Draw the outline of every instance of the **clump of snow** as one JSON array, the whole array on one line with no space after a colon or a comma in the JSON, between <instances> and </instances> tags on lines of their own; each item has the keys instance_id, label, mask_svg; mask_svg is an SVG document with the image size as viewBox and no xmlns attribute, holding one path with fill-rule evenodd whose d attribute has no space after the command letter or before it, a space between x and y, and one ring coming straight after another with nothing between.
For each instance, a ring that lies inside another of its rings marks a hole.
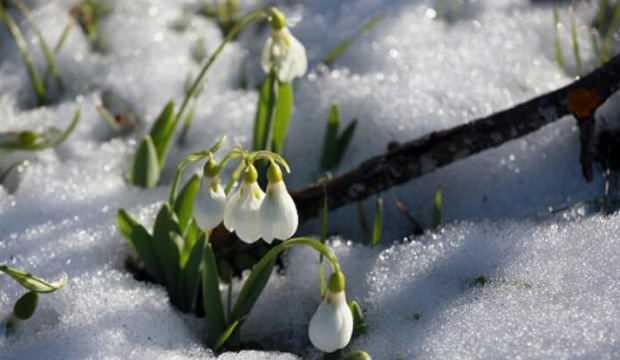
<instances>
[{"instance_id":1,"label":"clump of snow","mask_svg":"<svg viewBox=\"0 0 620 360\"><path fill-rule=\"evenodd\" d=\"M187 79L200 70L190 53L199 40L210 53L223 38L214 22L193 14L183 15L187 1L152 0L108 1L114 11L99 24L105 52L94 52L77 26L57 59L67 90L50 105L34 109L30 83L16 48L4 28L0 28L0 131L67 127L76 109L82 112L80 126L64 145L40 152L0 154L0 172L21 161L0 190L0 260L50 279L64 272L71 279L63 290L41 298L39 311L11 337L0 339L0 358L99 359L208 359L216 356L202 345L205 321L181 315L171 307L163 288L134 280L124 268L129 249L113 221L117 209L125 208L149 225L164 198L175 164L189 152L206 148L225 134L232 144L250 145L257 93L252 87L263 77L256 58L267 32L257 26L228 47L208 75L204 92L196 99L194 123L184 146L173 146L161 186L145 191L128 186L124 177L136 144L168 99L182 100ZM367 235L359 229L356 208L346 208L330 213L330 229L355 242L336 239L331 242L348 277L348 298L358 300L367 311L368 333L353 340L350 349L368 351L375 359L516 358L616 358L620 356L618 310L614 302L619 296L618 216L562 219L545 217L543 223L524 218L602 194L602 178L589 185L580 176L578 138L573 119L566 119L524 138L454 164L385 194L384 244L374 249L365 245ZM350 169L365 158L384 152L388 143L406 141L436 130L459 125L568 83L571 79L553 63L552 10L523 0L458 0L459 10L442 17L438 1L321 0L284 3L294 35L305 43L314 70L295 84L296 109L286 153L294 173L286 179L294 189L319 178L318 162L328 109L335 101L341 106L344 122L358 118L358 130L338 172ZM243 341L257 341L267 352L224 353L218 359L318 359L321 355L308 344L307 324L319 303L317 254L296 248L287 256L285 273L274 276L243 329ZM419 220L427 224L436 187L443 186L445 219L459 222L416 239L392 243L410 232L409 222L392 204L399 197ZM67 12L74 1L28 1L34 18L53 43L69 20ZM94 108L110 95L141 118L136 135L114 134ZM365 20L380 13L386 18L357 42L329 69L316 65L341 39L354 33ZM4 275L0 279L0 312L7 315L22 290ZM45 61L25 20L17 16L30 44L37 67L44 68ZM617 113L617 97L600 112L610 127ZM579 25L587 24L592 8L579 7ZM186 15L189 26L181 32L172 25ZM243 9L250 10L257 3L243 0ZM583 57L591 61L590 49L583 47ZM302 233L318 229L311 223Z\"/></svg>"}]
</instances>

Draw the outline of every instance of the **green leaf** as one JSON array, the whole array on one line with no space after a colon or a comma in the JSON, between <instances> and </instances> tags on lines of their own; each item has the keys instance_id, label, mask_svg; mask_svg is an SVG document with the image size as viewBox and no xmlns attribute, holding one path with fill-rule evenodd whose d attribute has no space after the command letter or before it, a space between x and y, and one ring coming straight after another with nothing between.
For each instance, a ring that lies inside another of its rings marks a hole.
<instances>
[{"instance_id":1,"label":"green leaf","mask_svg":"<svg viewBox=\"0 0 620 360\"><path fill-rule=\"evenodd\" d=\"M201 277L200 267L202 263L204 249L206 241L206 236L203 232L198 240L198 241L194 243L187 261L182 270L181 274L183 285L183 294L185 299L184 304L185 310L189 312L193 311L195 308Z\"/></svg>"},{"instance_id":2,"label":"green leaf","mask_svg":"<svg viewBox=\"0 0 620 360\"><path fill-rule=\"evenodd\" d=\"M150 136L148 134L140 144L136 152L132 169L129 177L130 181L133 185L145 188L153 187L158 183L160 172L160 168L156 149Z\"/></svg>"},{"instance_id":3,"label":"green leaf","mask_svg":"<svg viewBox=\"0 0 620 360\"><path fill-rule=\"evenodd\" d=\"M163 272L165 277L165 284L172 299L176 298L178 291L177 292L180 268L180 255L182 248L182 243L180 245L177 237L181 237L181 232L177 221L174 214L170 208L169 204L165 203L161 208L156 218L154 226L153 235L155 246L155 252L163 268Z\"/></svg>"},{"instance_id":4,"label":"green leaf","mask_svg":"<svg viewBox=\"0 0 620 360\"><path fill-rule=\"evenodd\" d=\"M23 320L27 320L35 313L38 302L38 293L31 291L23 295L18 300L15 304L13 309L13 313L18 319Z\"/></svg>"},{"instance_id":5,"label":"green leaf","mask_svg":"<svg viewBox=\"0 0 620 360\"><path fill-rule=\"evenodd\" d=\"M442 209L443 205L443 200L442 189L440 186L436 191L434 197L433 204L434 202L433 211L433 228L436 228L440 226L443 222L443 213Z\"/></svg>"},{"instance_id":6,"label":"green leaf","mask_svg":"<svg viewBox=\"0 0 620 360\"><path fill-rule=\"evenodd\" d=\"M339 108L337 104L333 104L330 108L327 125L326 132L325 131L323 146L321 160L321 169L325 171L331 169L336 165L338 136L339 128L341 120Z\"/></svg>"},{"instance_id":7,"label":"green leaf","mask_svg":"<svg viewBox=\"0 0 620 360\"><path fill-rule=\"evenodd\" d=\"M582 73L582 68L583 70L582 62L580 46L578 37L577 28L576 18L574 12L571 12L571 39L574 57L576 62L577 72L580 76Z\"/></svg>"},{"instance_id":8,"label":"green leaf","mask_svg":"<svg viewBox=\"0 0 620 360\"><path fill-rule=\"evenodd\" d=\"M353 138L357 125L357 120L353 120L345 129L338 141L336 154L335 165L337 166L341 161Z\"/></svg>"},{"instance_id":9,"label":"green leaf","mask_svg":"<svg viewBox=\"0 0 620 360\"><path fill-rule=\"evenodd\" d=\"M174 120L174 101L169 101L157 118L150 131L150 136L156 149L157 157L160 167L163 167L165 164L170 143L175 131L176 124Z\"/></svg>"},{"instance_id":10,"label":"green leaf","mask_svg":"<svg viewBox=\"0 0 620 360\"><path fill-rule=\"evenodd\" d=\"M0 19L6 26L16 43L31 80L32 85L39 105L43 105L47 102L46 87L34 65L27 43L20 29L11 16L6 11L3 5L0 2Z\"/></svg>"},{"instance_id":11,"label":"green leaf","mask_svg":"<svg viewBox=\"0 0 620 360\"><path fill-rule=\"evenodd\" d=\"M140 224L128 213L124 209L120 209L117 214L116 219L117 225L119 230L133 247L144 264L146 271L157 281L163 283L165 280L162 267L157 257L154 241L152 237L144 227Z\"/></svg>"},{"instance_id":12,"label":"green leaf","mask_svg":"<svg viewBox=\"0 0 620 360\"><path fill-rule=\"evenodd\" d=\"M226 329L218 339L213 347L213 350L217 352L228 340L234 333L238 326L240 322L238 321L234 321L231 325L226 328Z\"/></svg>"},{"instance_id":13,"label":"green leaf","mask_svg":"<svg viewBox=\"0 0 620 360\"><path fill-rule=\"evenodd\" d=\"M357 336L365 334L367 330L367 327L364 319L363 312L360 306L357 301L354 300L350 302L349 307L351 311L353 316L353 320L354 336Z\"/></svg>"},{"instance_id":14,"label":"green leaf","mask_svg":"<svg viewBox=\"0 0 620 360\"><path fill-rule=\"evenodd\" d=\"M253 150L266 150L268 133L270 126L271 120L274 114L274 106L276 102L276 95L274 91L275 82L276 80L275 75L273 72L267 77L266 77L261 87L255 117L253 139Z\"/></svg>"},{"instance_id":15,"label":"green leaf","mask_svg":"<svg viewBox=\"0 0 620 360\"><path fill-rule=\"evenodd\" d=\"M327 66L331 66L354 42L356 40L363 35L368 32L382 20L384 16L378 15L371 18L353 35L349 37L344 39L334 48L327 55L322 62Z\"/></svg>"},{"instance_id":16,"label":"green leaf","mask_svg":"<svg viewBox=\"0 0 620 360\"><path fill-rule=\"evenodd\" d=\"M203 234L202 230L193 217L184 232L183 237L184 239L183 248L180 261L182 267L184 267L196 243Z\"/></svg>"},{"instance_id":17,"label":"green leaf","mask_svg":"<svg viewBox=\"0 0 620 360\"><path fill-rule=\"evenodd\" d=\"M33 30L40 48L46 60L47 64L47 68L46 79L50 75L57 79L59 85L62 86L62 83L58 69L56 61L55 53L51 49L37 24L33 20L30 14L29 9L21 2L23 1L13 1L13 2L26 19L30 26Z\"/></svg>"},{"instance_id":18,"label":"green leaf","mask_svg":"<svg viewBox=\"0 0 620 360\"><path fill-rule=\"evenodd\" d=\"M67 278L65 274L58 280L54 282L49 282L33 275L3 264L0 267L0 271L5 273L11 277L25 288L31 291L39 293L51 293L61 288L65 285Z\"/></svg>"},{"instance_id":19,"label":"green leaf","mask_svg":"<svg viewBox=\"0 0 620 360\"><path fill-rule=\"evenodd\" d=\"M554 56L557 63L562 70L566 71L566 64L564 55L561 43L559 31L560 25L561 25L559 15L559 10L557 5L554 5L553 12L554 34Z\"/></svg>"},{"instance_id":20,"label":"green leaf","mask_svg":"<svg viewBox=\"0 0 620 360\"><path fill-rule=\"evenodd\" d=\"M294 101L293 89L291 83L282 83L278 82L278 91L277 100L273 122L272 129L272 150L276 153L282 154L287 136L293 111Z\"/></svg>"},{"instance_id":21,"label":"green leaf","mask_svg":"<svg viewBox=\"0 0 620 360\"><path fill-rule=\"evenodd\" d=\"M202 284L204 308L207 321L207 344L212 347L216 345L221 336L225 333L227 326L219 285L219 277L217 267L216 259L210 244L206 244L204 251L202 273Z\"/></svg>"},{"instance_id":22,"label":"green leaf","mask_svg":"<svg viewBox=\"0 0 620 360\"><path fill-rule=\"evenodd\" d=\"M192 218L194 203L201 186L201 177L195 173L183 188L175 200L174 209L179 221L179 225L182 233L184 233L187 226Z\"/></svg>"},{"instance_id":23,"label":"green leaf","mask_svg":"<svg viewBox=\"0 0 620 360\"><path fill-rule=\"evenodd\" d=\"M383 199L379 196L376 201L376 204L373 225L373 231L371 245L374 246L378 245L380 242L382 237L383 217Z\"/></svg>"}]
</instances>

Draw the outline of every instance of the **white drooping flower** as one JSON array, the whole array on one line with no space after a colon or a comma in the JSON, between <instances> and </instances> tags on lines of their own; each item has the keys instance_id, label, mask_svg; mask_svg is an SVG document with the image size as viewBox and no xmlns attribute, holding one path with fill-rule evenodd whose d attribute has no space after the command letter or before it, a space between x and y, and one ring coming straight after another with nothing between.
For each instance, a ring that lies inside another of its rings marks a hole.
<instances>
[{"instance_id":1,"label":"white drooping flower","mask_svg":"<svg viewBox=\"0 0 620 360\"><path fill-rule=\"evenodd\" d=\"M276 9L271 8L271 17L272 31L266 42L262 52L261 61L262 68L266 73L275 72L279 81L285 83L291 82L294 78L303 76L307 72L308 62L305 47L290 32L286 25L286 21L283 14Z\"/></svg>"},{"instance_id":2,"label":"white drooping flower","mask_svg":"<svg viewBox=\"0 0 620 360\"><path fill-rule=\"evenodd\" d=\"M342 349L348 345L351 339L353 332L353 316L346 299L344 275L340 271L333 273L330 278L329 285L324 298L311 320L309 326L309 337L312 344L318 349L327 353L333 352Z\"/></svg>"},{"instance_id":3,"label":"white drooping flower","mask_svg":"<svg viewBox=\"0 0 620 360\"><path fill-rule=\"evenodd\" d=\"M261 236L260 221L259 214L261 205L265 195L257 182L258 175L255 167L251 164L246 171L243 181L239 188L228 197L224 212L224 225L230 232L235 231L240 239L247 243L252 243L257 241Z\"/></svg>"},{"instance_id":4,"label":"white drooping flower","mask_svg":"<svg viewBox=\"0 0 620 360\"><path fill-rule=\"evenodd\" d=\"M195 206L196 220L203 229L213 229L223 220L226 201L226 196L224 190L219 181L219 169L216 162L210 158L204 167L202 184L199 196L199 201L197 201Z\"/></svg>"},{"instance_id":5,"label":"white drooping flower","mask_svg":"<svg viewBox=\"0 0 620 360\"><path fill-rule=\"evenodd\" d=\"M268 170L268 180L267 193L260 208L261 236L266 242L271 243L274 238L284 240L291 238L296 231L298 226L298 213L294 201L288 192L285 184L283 180L281 171L278 165L272 163Z\"/></svg>"},{"instance_id":6,"label":"white drooping flower","mask_svg":"<svg viewBox=\"0 0 620 360\"><path fill-rule=\"evenodd\" d=\"M204 177L199 197L199 202L196 202L196 218L200 226L204 229L213 229L223 220L226 201L226 196L224 190L217 177L212 178Z\"/></svg>"}]
</instances>

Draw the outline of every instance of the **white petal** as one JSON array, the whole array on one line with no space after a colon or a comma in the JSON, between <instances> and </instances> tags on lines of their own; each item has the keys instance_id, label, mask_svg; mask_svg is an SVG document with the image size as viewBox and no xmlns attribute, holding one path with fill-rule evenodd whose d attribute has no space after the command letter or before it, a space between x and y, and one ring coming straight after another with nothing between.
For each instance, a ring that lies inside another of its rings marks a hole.
<instances>
[{"instance_id":1,"label":"white petal","mask_svg":"<svg viewBox=\"0 0 620 360\"><path fill-rule=\"evenodd\" d=\"M235 194L235 197L231 198L230 206L227 204L224 216L224 222L226 227L230 230L229 225L234 229L240 239L247 243L252 243L258 240L261 236L259 218L259 211L264 197L264 193L256 183L249 184L243 183Z\"/></svg>"},{"instance_id":2,"label":"white petal","mask_svg":"<svg viewBox=\"0 0 620 360\"><path fill-rule=\"evenodd\" d=\"M235 223L236 217L234 214L238 208L238 204L240 200L240 196L241 186L228 196L224 212L224 225L228 231L233 232L235 228Z\"/></svg>"},{"instance_id":3,"label":"white petal","mask_svg":"<svg viewBox=\"0 0 620 360\"><path fill-rule=\"evenodd\" d=\"M334 294L328 293L311 319L309 327L309 336L310 340L315 347L320 350L328 353L336 351L347 346L351 339L353 330L353 318L350 310L346 302L346 297L344 291Z\"/></svg>"},{"instance_id":4,"label":"white petal","mask_svg":"<svg viewBox=\"0 0 620 360\"><path fill-rule=\"evenodd\" d=\"M266 41L262 51L261 58L261 65L264 72L268 74L271 70L273 66L272 58L271 54L273 42L273 37L269 36Z\"/></svg>"},{"instance_id":5,"label":"white petal","mask_svg":"<svg viewBox=\"0 0 620 360\"><path fill-rule=\"evenodd\" d=\"M298 226L298 213L294 202L287 190L283 181L278 182L269 184L267 194L261 208L260 221L261 219L261 232L264 240L269 243L275 238L282 240L290 239L296 231Z\"/></svg>"},{"instance_id":6,"label":"white petal","mask_svg":"<svg viewBox=\"0 0 620 360\"><path fill-rule=\"evenodd\" d=\"M204 229L213 229L223 220L226 203L226 196L223 188L219 183L212 185L210 180L204 178L200 194L200 198L195 207L196 218L200 226Z\"/></svg>"}]
</instances>

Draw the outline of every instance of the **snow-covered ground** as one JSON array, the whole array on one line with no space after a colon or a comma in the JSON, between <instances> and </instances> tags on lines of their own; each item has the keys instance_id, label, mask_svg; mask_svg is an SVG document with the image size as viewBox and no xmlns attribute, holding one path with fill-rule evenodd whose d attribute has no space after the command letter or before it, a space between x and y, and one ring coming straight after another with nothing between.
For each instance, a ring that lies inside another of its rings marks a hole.
<instances>
[{"instance_id":1,"label":"snow-covered ground","mask_svg":"<svg viewBox=\"0 0 620 360\"><path fill-rule=\"evenodd\" d=\"M250 144L257 92L240 87L241 79L253 86L261 76L257 55L267 34L259 29L249 30L228 48L208 75L207 86L197 102L195 119L186 146L173 148L161 187L144 191L127 185L124 177L138 137L113 137L95 110L105 92L123 100L142 120L142 134L169 98L181 100L186 79L200 69L190 56L196 41L204 41L207 51L215 49L222 37L216 24L194 14L185 33L171 29L190 0L109 0L114 11L100 23L100 32L107 50L105 55L92 52L82 32L73 30L59 56L59 68L68 89L58 104L33 109L29 81L17 49L4 28L0 29L0 131L66 126L77 108L82 110L82 120L72 137L56 149L33 153L0 154L0 170L19 159L29 160L0 190L0 261L53 279L65 271L70 281L62 291L42 297L39 311L10 338L0 337L0 359L207 359L215 356L203 346L204 321L182 315L170 306L164 288L137 281L124 269L129 246L116 229L114 218L117 208L126 208L149 224L167 193L173 166L187 153L206 148L225 133L233 143ZM376 359L487 359L510 358L545 359L615 359L620 357L620 237L620 216L584 216L578 211L551 215L551 210L602 195L603 184L600 173L592 184L586 184L580 173L578 133L573 119L566 118L529 136L439 170L385 194L384 242L377 248L367 247L353 206L330 213L330 231L342 235L332 243L348 277L348 297L357 299L367 311L368 332L352 341L351 350L366 350ZM413 139L431 131L448 128L507 107L572 81L554 62L552 9L522 0L455 0L460 9L443 21L436 16L439 0L313 0L281 2L296 35L307 47L312 71L296 83L296 107L286 154L293 168L288 185L294 189L317 179L320 150L329 105L339 103L345 121L359 119L358 131L338 171L348 170L367 157L383 152L389 142ZM307 339L307 324L319 302L317 257L306 250L293 250L287 257L286 273L274 277L244 327L243 337L272 352L223 353L218 359L273 359L320 358ZM409 240L409 222L392 203L399 197L424 224L430 221L433 194L438 186L443 187L446 228ZM49 39L56 39L69 19L70 0L32 1L33 16ZM343 38L353 33L370 17L383 14L384 20L357 42L329 70L316 64ZM22 289L5 276L0 277L0 313L8 314ZM580 29L590 20L593 10L585 5L578 9ZM592 63L587 32L581 35L585 62ZM317 225L311 221L299 233L316 233ZM564 28L565 53L569 54L569 28ZM473 284L481 275L489 281L483 287ZM246 11L256 6L256 1L243 1ZM34 44L35 36L25 24L26 35ZM35 51L35 62L43 66L44 58Z\"/></svg>"}]
</instances>

